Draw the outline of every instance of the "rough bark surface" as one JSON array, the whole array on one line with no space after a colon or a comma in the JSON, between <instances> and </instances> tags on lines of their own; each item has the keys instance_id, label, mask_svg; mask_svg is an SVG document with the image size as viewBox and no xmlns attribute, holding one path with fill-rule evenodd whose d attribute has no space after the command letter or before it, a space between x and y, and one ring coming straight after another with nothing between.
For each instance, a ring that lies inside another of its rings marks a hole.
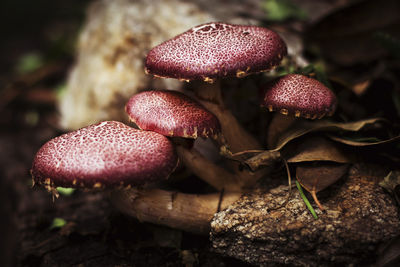
<instances>
[{"instance_id":1,"label":"rough bark surface","mask_svg":"<svg viewBox=\"0 0 400 267\"><path fill-rule=\"evenodd\" d=\"M290 200L286 205L288 197L288 187L283 185L267 191L245 195L229 208L215 215L211 225L212 229L211 238L214 248L217 252L237 258L253 264L262 265L271 265L288 264L298 266L312 266L348 264L373 263L376 259L378 246L386 242L400 233L400 225L399 210L390 195L375 182L384 176L367 166L358 165L351 168L347 177L319 195L321 201L327 212L316 211L320 219L314 219L301 198L297 190L293 190Z\"/></svg>"}]
</instances>

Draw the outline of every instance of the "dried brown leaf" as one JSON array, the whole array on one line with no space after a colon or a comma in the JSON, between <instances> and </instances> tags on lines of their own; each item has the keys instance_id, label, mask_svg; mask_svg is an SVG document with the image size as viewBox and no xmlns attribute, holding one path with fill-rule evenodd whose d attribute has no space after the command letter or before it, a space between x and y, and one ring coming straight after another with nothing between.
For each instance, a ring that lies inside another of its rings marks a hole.
<instances>
[{"instance_id":1,"label":"dried brown leaf","mask_svg":"<svg viewBox=\"0 0 400 267\"><path fill-rule=\"evenodd\" d=\"M391 240L382 246L381 246L380 250L379 257L376 263L376 266L383 267L391 267L400 266L400 236L397 236L397 237Z\"/></svg>"},{"instance_id":2,"label":"dried brown leaf","mask_svg":"<svg viewBox=\"0 0 400 267\"><path fill-rule=\"evenodd\" d=\"M327 139L322 137L311 137L301 141L299 145L295 144L293 146L289 145L289 146L283 150L288 152L283 153L285 157L289 163L295 163L317 161L330 161L340 163L348 163L352 162L351 155L345 151L338 145Z\"/></svg>"},{"instance_id":3,"label":"dried brown leaf","mask_svg":"<svg viewBox=\"0 0 400 267\"><path fill-rule=\"evenodd\" d=\"M276 146L272 151L278 151L282 149L288 142L312 132L321 131L347 131L356 132L360 130L367 125L372 125L385 120L381 118L372 118L353 122L341 123L333 122L324 120L318 121L310 121L302 120L294 123L279 139Z\"/></svg>"},{"instance_id":4,"label":"dried brown leaf","mask_svg":"<svg viewBox=\"0 0 400 267\"><path fill-rule=\"evenodd\" d=\"M326 188L331 185L337 181L346 173L348 168L348 164L340 164L328 162L320 162L316 163L302 163L296 167L296 177L302 186L309 192L313 191L318 192Z\"/></svg>"},{"instance_id":5,"label":"dried brown leaf","mask_svg":"<svg viewBox=\"0 0 400 267\"><path fill-rule=\"evenodd\" d=\"M398 204L400 204L400 190L395 190L400 188L400 171L392 171L378 184L393 194Z\"/></svg>"},{"instance_id":6,"label":"dried brown leaf","mask_svg":"<svg viewBox=\"0 0 400 267\"><path fill-rule=\"evenodd\" d=\"M371 142L359 141L355 140L351 140L336 136L332 135L328 135L328 136L330 139L335 141L346 145L358 147L373 146L386 144L398 141L400 141L400 135L389 139L379 141Z\"/></svg>"},{"instance_id":7,"label":"dried brown leaf","mask_svg":"<svg viewBox=\"0 0 400 267\"><path fill-rule=\"evenodd\" d=\"M310 193L321 210L324 210L318 199L316 193L328 187L333 184L341 178L347 172L349 165L347 164L340 164L329 162L315 162L311 163L302 163L296 167L296 178L303 187Z\"/></svg>"},{"instance_id":8,"label":"dried brown leaf","mask_svg":"<svg viewBox=\"0 0 400 267\"><path fill-rule=\"evenodd\" d=\"M328 152L330 151L324 152L322 147L309 148L308 151L304 151L304 155L298 156L298 158L291 159L295 155L289 156L288 155L289 148L285 151L281 150L290 142L311 133L321 131L331 132L338 131L345 131L356 132L361 130L366 126L376 126L375 124L385 121L383 118L374 118L370 119L362 120L356 122L340 123L322 120L323 121L316 121L300 120L293 123L291 127L282 135L274 149L260 152L248 159L242 162L253 171L258 169L263 166L270 166L279 161L281 156L279 152L283 152L285 154L284 158L288 158L293 162L313 161L317 160L324 161L330 161L342 163L347 163L352 161L351 156L343 153L344 152L339 150ZM307 156L309 160L305 160ZM302 152L300 149L298 153Z\"/></svg>"},{"instance_id":9,"label":"dried brown leaf","mask_svg":"<svg viewBox=\"0 0 400 267\"><path fill-rule=\"evenodd\" d=\"M271 121L268 127L267 140L267 144L268 148L272 148L276 145L277 141L282 133L286 131L297 118L290 116L285 115L278 113L274 113Z\"/></svg>"}]
</instances>

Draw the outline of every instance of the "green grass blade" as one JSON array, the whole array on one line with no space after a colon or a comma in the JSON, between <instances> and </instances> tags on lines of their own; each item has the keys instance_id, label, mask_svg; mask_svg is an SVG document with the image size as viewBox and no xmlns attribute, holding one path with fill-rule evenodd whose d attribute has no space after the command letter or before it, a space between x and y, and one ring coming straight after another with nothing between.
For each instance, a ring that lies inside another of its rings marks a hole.
<instances>
[{"instance_id":1,"label":"green grass blade","mask_svg":"<svg viewBox=\"0 0 400 267\"><path fill-rule=\"evenodd\" d=\"M306 197L299 182L297 181L296 180L296 185L302 198L305 203L307 207L308 208L315 219L318 219L318 217L315 211L311 205L309 201Z\"/></svg>"}]
</instances>

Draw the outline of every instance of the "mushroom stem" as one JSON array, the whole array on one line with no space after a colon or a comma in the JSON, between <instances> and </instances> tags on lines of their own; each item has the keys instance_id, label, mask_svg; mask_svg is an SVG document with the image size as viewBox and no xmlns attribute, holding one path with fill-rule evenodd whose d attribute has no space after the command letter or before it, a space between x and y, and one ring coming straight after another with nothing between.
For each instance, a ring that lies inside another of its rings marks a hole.
<instances>
[{"instance_id":1,"label":"mushroom stem","mask_svg":"<svg viewBox=\"0 0 400 267\"><path fill-rule=\"evenodd\" d=\"M230 152L233 153L251 149L259 149L262 147L255 138L243 128L236 118L229 109L227 109L224 103L221 90L221 83L219 79L212 83L197 83L196 81L190 86L198 99L204 107L214 114L218 119L221 125L223 135L227 143L222 142L220 145L227 149L226 145L228 145Z\"/></svg>"},{"instance_id":2,"label":"mushroom stem","mask_svg":"<svg viewBox=\"0 0 400 267\"><path fill-rule=\"evenodd\" d=\"M228 144L229 148L232 153L240 152L246 150L260 149L262 148L259 142L248 132L244 129L233 114L227 109L221 106L211 102L207 101L201 101L201 103L219 119L221 126L222 132Z\"/></svg>"},{"instance_id":3,"label":"mushroom stem","mask_svg":"<svg viewBox=\"0 0 400 267\"><path fill-rule=\"evenodd\" d=\"M197 98L200 100L214 103L223 107L224 103L221 90L221 84L220 80L215 80L217 81L210 82L206 82L196 83L195 81L194 85L193 90Z\"/></svg>"},{"instance_id":4,"label":"mushroom stem","mask_svg":"<svg viewBox=\"0 0 400 267\"><path fill-rule=\"evenodd\" d=\"M201 179L220 191L223 190L231 192L237 192L241 191L240 185L238 179L236 175L224 169L210 161L202 155L194 148L190 149L186 148L182 146L177 146L176 149L179 159L182 160L185 166Z\"/></svg>"},{"instance_id":5,"label":"mushroom stem","mask_svg":"<svg viewBox=\"0 0 400 267\"><path fill-rule=\"evenodd\" d=\"M231 164L234 169L233 173L217 165L210 161L194 149L188 149L182 146L177 146L176 149L178 156L183 162L185 166L201 179L209 184L219 191L223 190L226 192L244 192L253 187L258 181L258 180L267 175L274 169L274 164L281 160L279 152L272 152L262 158L266 161L263 162L264 168L258 170L250 171L244 169L240 170L239 166L235 163Z\"/></svg>"},{"instance_id":6,"label":"mushroom stem","mask_svg":"<svg viewBox=\"0 0 400 267\"><path fill-rule=\"evenodd\" d=\"M167 191L159 189L131 189L129 190L120 190L111 192L111 200L117 209L126 214L135 217L140 221L159 224L197 234L208 234L210 230L210 222L215 213L226 208L240 197L240 193L226 193L224 194L216 193L204 195L188 194L177 192Z\"/></svg>"}]
</instances>

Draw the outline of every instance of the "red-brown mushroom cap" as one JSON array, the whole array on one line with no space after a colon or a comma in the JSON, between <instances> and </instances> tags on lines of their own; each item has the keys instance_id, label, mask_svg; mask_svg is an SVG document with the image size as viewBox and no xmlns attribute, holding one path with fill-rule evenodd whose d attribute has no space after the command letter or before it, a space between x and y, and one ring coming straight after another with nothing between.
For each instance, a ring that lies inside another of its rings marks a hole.
<instances>
[{"instance_id":1,"label":"red-brown mushroom cap","mask_svg":"<svg viewBox=\"0 0 400 267\"><path fill-rule=\"evenodd\" d=\"M131 97L126 106L126 110L131 120L141 129L156 132L166 136L176 137L193 138L201 137L205 138L210 137L216 138L221 130L219 122L215 115L207 110L197 102L182 93L174 91L162 90L164 91L146 91L135 95Z\"/></svg>"},{"instance_id":2,"label":"red-brown mushroom cap","mask_svg":"<svg viewBox=\"0 0 400 267\"><path fill-rule=\"evenodd\" d=\"M149 53L146 60L146 72L161 77L174 78L184 80L202 80L211 82L218 78L230 76L242 77L250 74L268 70L279 64L283 56L287 55L287 49L283 40L274 32L266 28L255 26L248 26L227 24L218 22L214 22L197 26L153 48Z\"/></svg>"},{"instance_id":3,"label":"red-brown mushroom cap","mask_svg":"<svg viewBox=\"0 0 400 267\"><path fill-rule=\"evenodd\" d=\"M167 178L177 165L177 158L171 142L164 136L157 133L138 130L127 126L122 123L113 121L106 121L71 132L52 139L42 146L35 156L31 172L35 183L43 184L49 191L57 186L91 188L132 186L153 183Z\"/></svg>"},{"instance_id":4,"label":"red-brown mushroom cap","mask_svg":"<svg viewBox=\"0 0 400 267\"><path fill-rule=\"evenodd\" d=\"M334 112L336 108L336 97L331 90L317 80L298 74L289 74L269 83L265 89L265 93L262 105L268 108L270 112L276 110L285 115L292 114L297 117L302 117L312 119L324 117L326 115L331 116Z\"/></svg>"}]
</instances>

